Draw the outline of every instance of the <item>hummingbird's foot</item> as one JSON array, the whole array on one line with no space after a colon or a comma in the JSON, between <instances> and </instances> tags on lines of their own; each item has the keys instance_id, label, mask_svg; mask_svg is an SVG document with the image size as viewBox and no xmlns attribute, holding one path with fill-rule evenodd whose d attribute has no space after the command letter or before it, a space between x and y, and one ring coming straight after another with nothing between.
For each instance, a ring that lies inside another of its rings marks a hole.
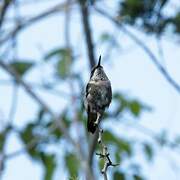
<instances>
[{"instance_id":1,"label":"hummingbird's foot","mask_svg":"<svg viewBox=\"0 0 180 180\"><path fill-rule=\"evenodd\" d=\"M102 140L103 129L99 128L98 127L99 133L98 142L99 144L103 141Z\"/></svg>"}]
</instances>

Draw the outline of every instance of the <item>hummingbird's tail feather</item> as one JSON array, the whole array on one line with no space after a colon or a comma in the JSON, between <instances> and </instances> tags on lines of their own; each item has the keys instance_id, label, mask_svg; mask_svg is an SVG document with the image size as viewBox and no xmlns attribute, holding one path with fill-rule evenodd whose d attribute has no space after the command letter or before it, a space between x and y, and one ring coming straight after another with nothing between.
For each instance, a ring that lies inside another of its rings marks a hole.
<instances>
[{"instance_id":1,"label":"hummingbird's tail feather","mask_svg":"<svg viewBox=\"0 0 180 180\"><path fill-rule=\"evenodd\" d=\"M98 114L94 113L89 112L88 114L87 127L88 131L92 133L94 133L96 130L97 124L95 124L97 116L97 115Z\"/></svg>"}]
</instances>

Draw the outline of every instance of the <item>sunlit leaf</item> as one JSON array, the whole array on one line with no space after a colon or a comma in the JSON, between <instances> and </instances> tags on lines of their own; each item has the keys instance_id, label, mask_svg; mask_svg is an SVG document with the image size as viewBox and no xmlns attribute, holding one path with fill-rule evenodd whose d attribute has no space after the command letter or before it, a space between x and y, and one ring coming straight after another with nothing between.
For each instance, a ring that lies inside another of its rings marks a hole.
<instances>
[{"instance_id":1,"label":"sunlit leaf","mask_svg":"<svg viewBox=\"0 0 180 180\"><path fill-rule=\"evenodd\" d=\"M104 165L105 162L103 158L99 158L98 163L100 171L103 169Z\"/></svg>"}]
</instances>

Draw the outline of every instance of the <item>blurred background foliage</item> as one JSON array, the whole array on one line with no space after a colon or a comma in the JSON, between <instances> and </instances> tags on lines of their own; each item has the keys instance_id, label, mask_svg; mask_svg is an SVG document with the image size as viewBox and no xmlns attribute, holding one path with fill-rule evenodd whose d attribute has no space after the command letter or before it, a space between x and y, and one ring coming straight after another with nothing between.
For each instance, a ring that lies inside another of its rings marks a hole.
<instances>
[{"instance_id":1,"label":"blurred background foliage","mask_svg":"<svg viewBox=\"0 0 180 180\"><path fill-rule=\"evenodd\" d=\"M44 106L40 106L35 119L24 125L24 127L19 129L10 120L1 130L0 135L1 169L2 173L6 168L6 159L11 158L22 153L27 153L32 160L37 162L44 168L44 180L52 180L58 165L58 161L57 154L46 150L51 146L59 149L59 144L63 144L59 150L63 152L63 159L62 166L68 174L69 179L82 179L81 177L85 173L82 167L83 163L80 158L76 150L55 122L57 122ZM51 49L43 54L43 60L41 63L49 66L53 66L53 71L49 80L42 82L39 86L43 89L54 92L58 96L63 96L69 100L68 106L59 112L59 119L58 124L63 122L65 130L79 145L86 156L89 152L89 145L91 141L91 137L86 130L86 116L83 105L83 96L85 84L83 74L74 70L80 56L68 43L63 47L59 47ZM117 135L116 131L105 126L103 137L104 142L108 147L110 151L110 156L115 163L119 163L119 166L108 170L108 175L110 179L119 180L131 179L136 180L147 179L142 171L141 166L134 158L139 153L143 154L144 159L150 163L156 158L155 149L159 146L167 146L173 148L179 147L180 137L175 138L173 142L169 142L166 132L161 132L156 135L147 131L153 139L152 141L140 141L135 139ZM171 0L120 0L115 2L116 5L112 17L122 25L127 25L140 31L158 37L171 35L175 36L179 36L180 30L180 10L169 14L165 11L171 4ZM6 48L8 41L15 42L17 33L21 33L21 27L33 21L23 17L19 20L14 19L15 23L12 29L6 27L6 15L11 8L15 4L17 9L22 4L31 1L15 0L5 0L0 2L0 26L0 33L1 53L0 58L10 69L8 73L12 76L12 80L15 87L21 86L22 82L18 80L18 76L25 83L28 76L32 75L29 72L40 66L32 60L24 59L13 57L7 62L5 58L9 52L3 53ZM149 105L148 103L130 96L126 93L120 92L114 92L111 106L104 116L105 121L123 123L129 117L134 120L133 123L136 124L142 113L152 113L153 105ZM24 145L21 150L11 154L6 154L5 147L8 135L12 132L16 132ZM109 32L102 32L94 49L98 46L104 45L118 50L120 44L113 33ZM103 9L104 0L80 0L78 1L66 1L70 4L74 4L77 6L85 6L89 17L96 7ZM100 173L103 162L93 155L94 162L91 164L95 179L102 179ZM57 84L65 83L70 84L71 92L62 92L57 89ZM33 90L33 85L27 83L29 88ZM97 144L94 154L100 149ZM10 71L16 72L14 77ZM89 49L87 52L96 52ZM12 48L19 45L15 43ZM112 14L107 8L107 13ZM87 39L84 44L89 44ZM137 126L141 131L142 126ZM1 68L7 69L1 64ZM87 59L88 66L90 60ZM47 36L53 36L52 33ZM90 66L88 74L90 74ZM98 171L95 167L99 167ZM33 2L35 7L36 2ZM74 21L72 16L71 21Z\"/></svg>"}]
</instances>

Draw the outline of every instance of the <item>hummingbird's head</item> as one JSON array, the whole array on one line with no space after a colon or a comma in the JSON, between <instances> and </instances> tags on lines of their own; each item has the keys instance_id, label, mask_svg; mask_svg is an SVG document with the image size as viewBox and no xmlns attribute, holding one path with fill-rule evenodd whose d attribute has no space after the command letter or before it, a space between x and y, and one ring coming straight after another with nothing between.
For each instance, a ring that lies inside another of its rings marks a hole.
<instances>
[{"instance_id":1,"label":"hummingbird's head","mask_svg":"<svg viewBox=\"0 0 180 180\"><path fill-rule=\"evenodd\" d=\"M102 66L101 65L101 54L99 57L98 64L92 69L90 79L94 81L99 81L97 80L106 81L108 80L108 78L105 73Z\"/></svg>"}]
</instances>

